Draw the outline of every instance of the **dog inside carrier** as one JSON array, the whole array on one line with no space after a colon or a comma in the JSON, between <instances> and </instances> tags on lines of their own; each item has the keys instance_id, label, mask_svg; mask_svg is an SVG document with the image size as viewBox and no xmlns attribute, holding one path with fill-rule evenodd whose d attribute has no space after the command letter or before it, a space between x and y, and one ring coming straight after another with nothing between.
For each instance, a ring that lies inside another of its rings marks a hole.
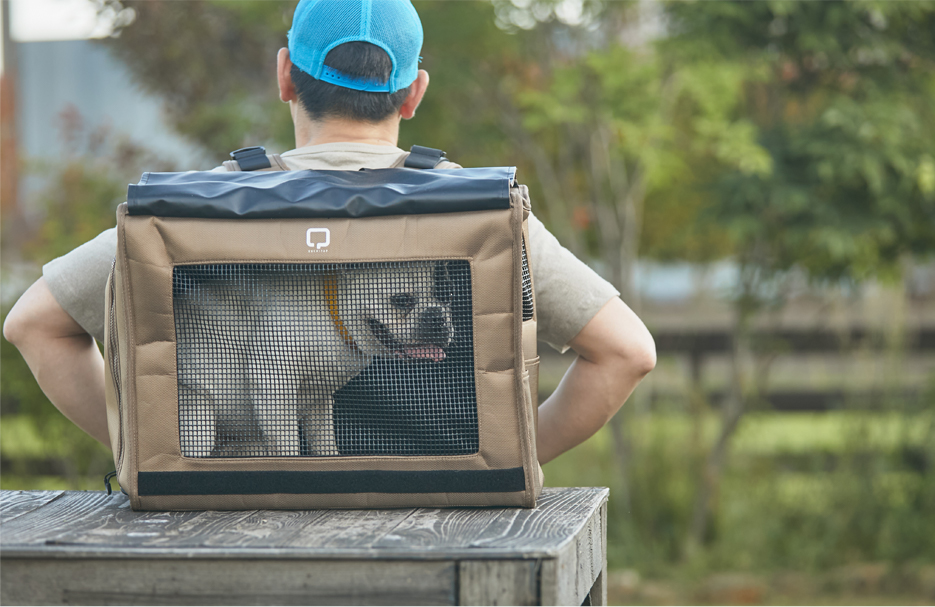
<instances>
[{"instance_id":1,"label":"dog inside carrier","mask_svg":"<svg viewBox=\"0 0 935 607\"><path fill-rule=\"evenodd\" d=\"M119 480L136 509L199 509L511 505L533 507L542 483L535 452L537 366L533 282L526 249L529 197L510 168L420 171L411 169L242 173L148 173L129 190L128 202L118 209L118 254L109 282L107 307L108 417Z\"/></svg>"}]
</instances>

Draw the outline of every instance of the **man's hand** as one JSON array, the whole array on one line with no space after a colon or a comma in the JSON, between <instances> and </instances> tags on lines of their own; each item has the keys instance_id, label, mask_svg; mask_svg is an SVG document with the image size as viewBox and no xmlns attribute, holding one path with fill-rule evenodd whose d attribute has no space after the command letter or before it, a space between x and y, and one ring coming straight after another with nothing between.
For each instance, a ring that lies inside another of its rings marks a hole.
<instances>
[{"instance_id":1,"label":"man's hand","mask_svg":"<svg viewBox=\"0 0 935 607\"><path fill-rule=\"evenodd\" d=\"M539 408L537 450L540 463L545 463L584 441L598 431L620 408L641 380L654 368L656 361L655 344L644 324L623 301L615 297L608 302L568 344L579 356L572 364L556 390Z\"/></svg>"},{"instance_id":2,"label":"man's hand","mask_svg":"<svg viewBox=\"0 0 935 607\"><path fill-rule=\"evenodd\" d=\"M3 326L3 336L18 348L46 396L65 416L86 432L104 444L110 446L106 417L103 359L93 337L84 331L57 302L43 279L39 278L18 300L8 315Z\"/></svg>"}]
</instances>

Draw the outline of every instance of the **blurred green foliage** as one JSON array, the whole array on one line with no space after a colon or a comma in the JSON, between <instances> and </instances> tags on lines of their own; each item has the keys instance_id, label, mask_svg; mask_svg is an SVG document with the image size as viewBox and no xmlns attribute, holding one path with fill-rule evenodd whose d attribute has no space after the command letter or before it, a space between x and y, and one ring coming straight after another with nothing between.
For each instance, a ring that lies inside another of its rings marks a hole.
<instances>
[{"instance_id":1,"label":"blurred green foliage","mask_svg":"<svg viewBox=\"0 0 935 607\"><path fill-rule=\"evenodd\" d=\"M765 2L752 5L728 3L671 4L669 10L676 35L662 42L662 47L687 61L708 63L740 60L759 76L745 79L743 110L772 160L772 172L726 172L711 180L718 194L710 215L727 228L739 257L769 273L799 267L818 277L862 279L893 271L905 254L931 254L935 248L935 195L930 178L935 147L935 106L930 102L935 86L935 6L931 3L805 3Z\"/></svg>"},{"instance_id":2,"label":"blurred green foliage","mask_svg":"<svg viewBox=\"0 0 935 607\"><path fill-rule=\"evenodd\" d=\"M689 573L723 570L765 571L770 569L821 570L853 562L933 562L935 558L935 520L929 515L935 503L935 472L930 464L920 469L919 462L935 458L935 414L930 410L909 414L844 411L821 413L750 413L735 438L731 463L725 474L720 507L705 557L684 563ZM609 429L602 430L587 443L544 466L547 486L603 485L611 488L608 553L610 568L634 568L649 576L665 575L682 559L682 543L690 519L694 485L689 444L691 428L684 414L629 415L633 437L634 474L629 477L630 511L626 509ZM705 420L706 437L713 439L718 421L712 416Z\"/></svg>"}]
</instances>

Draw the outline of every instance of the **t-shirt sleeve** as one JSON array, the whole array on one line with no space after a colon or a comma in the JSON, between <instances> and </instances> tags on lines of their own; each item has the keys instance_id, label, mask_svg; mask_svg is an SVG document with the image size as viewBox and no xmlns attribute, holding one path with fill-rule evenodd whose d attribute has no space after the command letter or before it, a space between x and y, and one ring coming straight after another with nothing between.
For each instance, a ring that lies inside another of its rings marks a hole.
<instances>
[{"instance_id":1,"label":"t-shirt sleeve","mask_svg":"<svg viewBox=\"0 0 935 607\"><path fill-rule=\"evenodd\" d=\"M115 227L103 232L90 241L78 247L65 255L51 261L43 266L43 276L52 294L61 307L87 332L100 342L104 340L105 292L107 278L112 268L115 256L117 243L117 231Z\"/></svg>"},{"instance_id":2,"label":"t-shirt sleeve","mask_svg":"<svg viewBox=\"0 0 935 607\"><path fill-rule=\"evenodd\" d=\"M566 351L570 342L610 299L619 295L619 291L564 247L558 241L534 215L530 214L528 221L530 244L530 264L533 277L538 320L537 329L538 337L560 352Z\"/></svg>"}]
</instances>

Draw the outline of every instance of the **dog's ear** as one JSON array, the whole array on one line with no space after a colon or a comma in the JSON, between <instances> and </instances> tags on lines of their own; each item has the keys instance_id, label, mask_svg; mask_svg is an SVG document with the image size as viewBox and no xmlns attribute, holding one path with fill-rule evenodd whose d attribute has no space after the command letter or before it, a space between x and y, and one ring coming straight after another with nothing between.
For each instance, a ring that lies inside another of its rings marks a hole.
<instances>
[{"instance_id":1,"label":"dog's ear","mask_svg":"<svg viewBox=\"0 0 935 607\"><path fill-rule=\"evenodd\" d=\"M434 298L447 305L451 305L454 295L454 284L451 278L448 267L448 262L444 261L439 261L435 263L434 276Z\"/></svg>"}]
</instances>

